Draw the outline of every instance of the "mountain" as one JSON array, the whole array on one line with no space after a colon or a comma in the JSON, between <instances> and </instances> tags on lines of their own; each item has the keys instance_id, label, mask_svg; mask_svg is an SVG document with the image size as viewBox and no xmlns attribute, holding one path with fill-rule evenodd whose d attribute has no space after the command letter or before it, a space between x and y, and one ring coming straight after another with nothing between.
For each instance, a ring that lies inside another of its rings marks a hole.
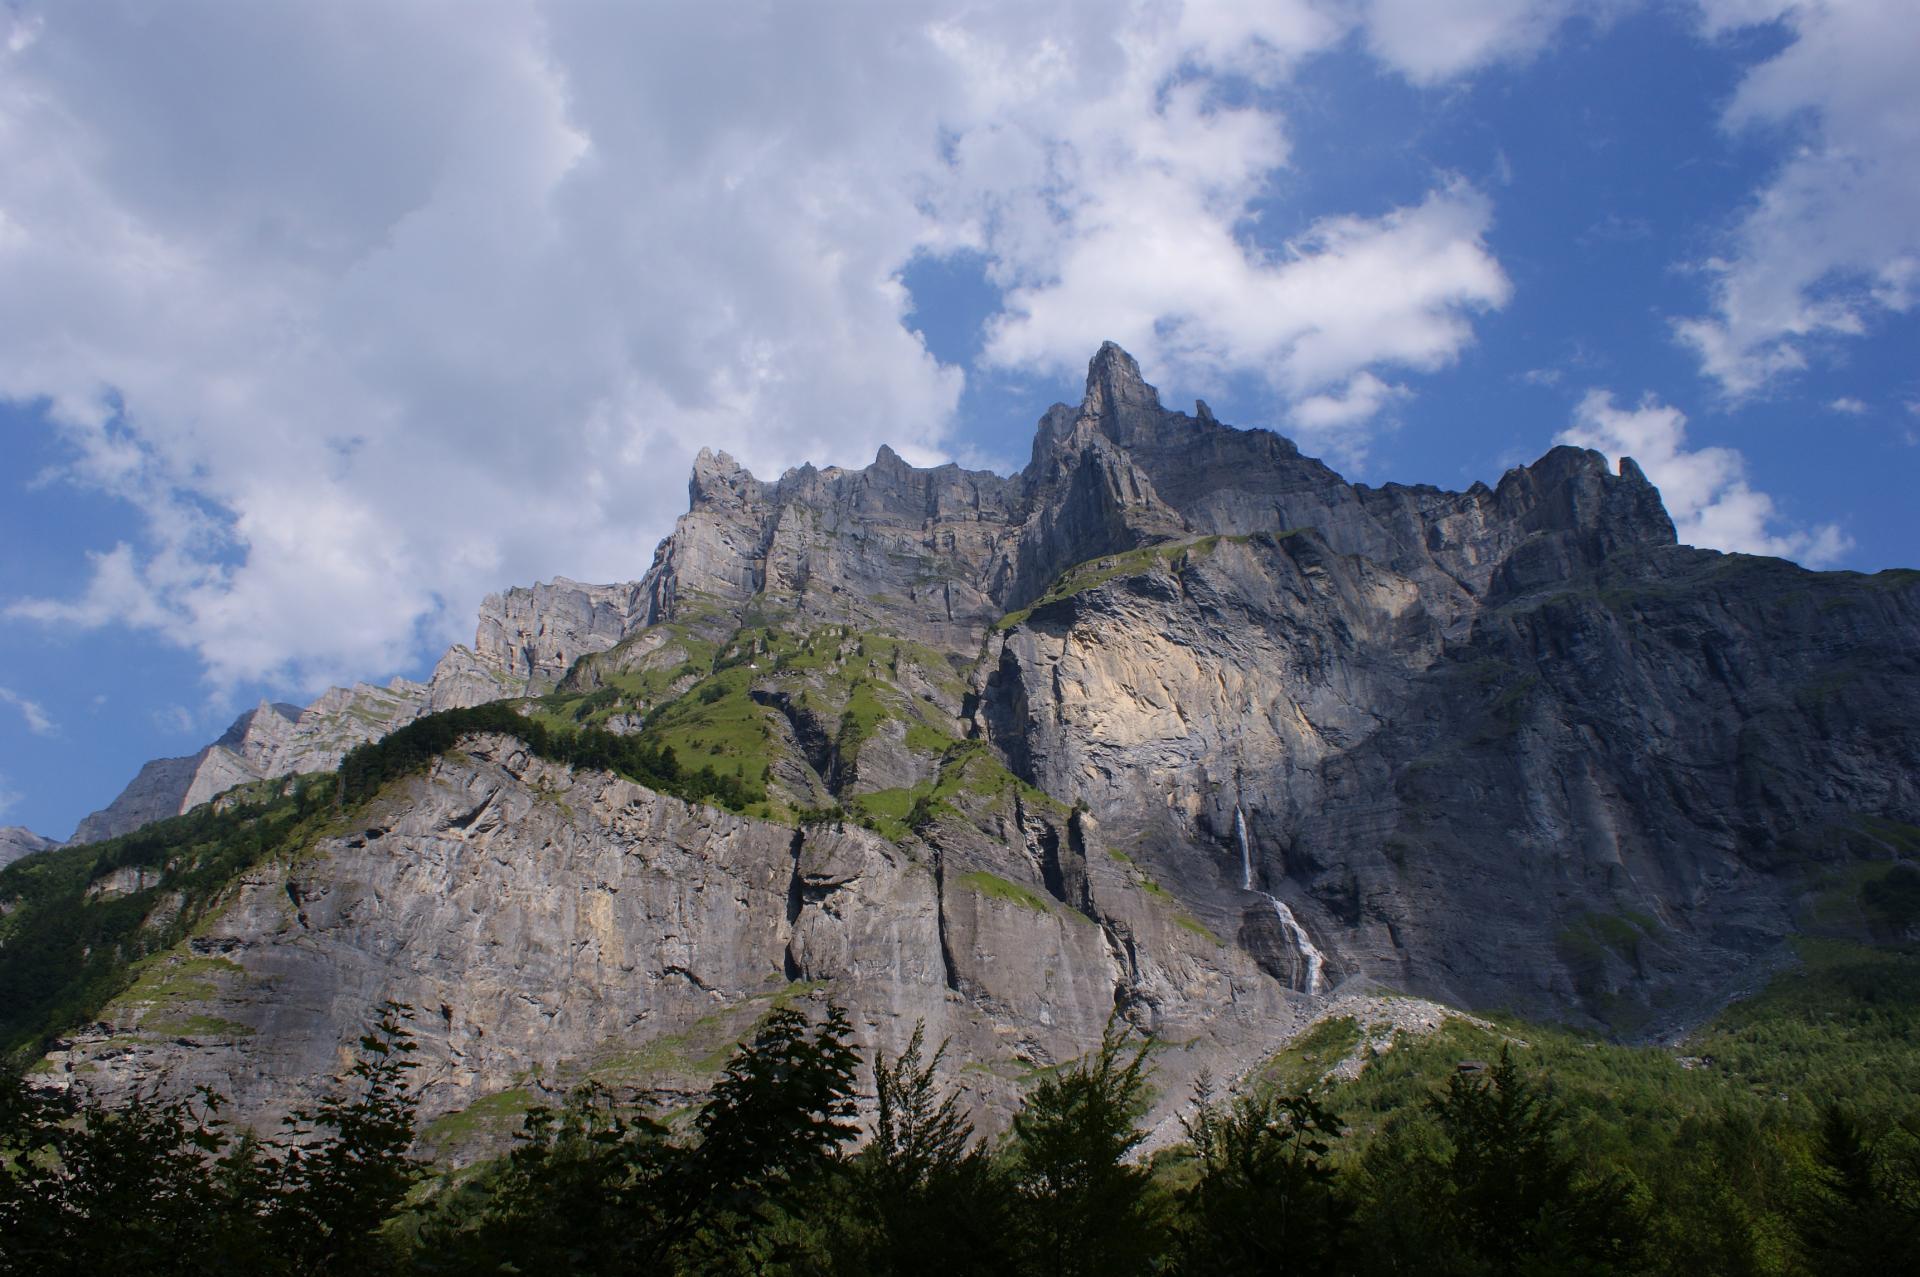
<instances>
[{"instance_id":1,"label":"mountain","mask_svg":"<svg viewBox=\"0 0 1920 1277\"><path fill-rule=\"evenodd\" d=\"M4 867L26 856L62 846L58 841L46 838L23 827L8 826L0 828L0 867Z\"/></svg>"},{"instance_id":2,"label":"mountain","mask_svg":"<svg viewBox=\"0 0 1920 1277\"><path fill-rule=\"evenodd\" d=\"M478 704L551 687L557 676L549 668L557 661L561 672L578 656L611 644L622 632L595 608L599 593L609 587L581 586L563 579L488 597L482 606L475 648L455 647L443 657L426 684L397 677L385 686L365 684L331 689L306 707L264 701L239 716L220 738L188 757L151 760L107 807L82 819L71 841L89 844L129 833L155 821L188 811L237 786L251 781L334 769L350 748L381 738L423 714Z\"/></svg>"},{"instance_id":3,"label":"mountain","mask_svg":"<svg viewBox=\"0 0 1920 1277\"><path fill-rule=\"evenodd\" d=\"M86 900L151 902L134 944L162 945L117 998L55 1041L40 1075L106 1089L213 1084L253 1117L308 1099L382 998L417 1008L424 1110L444 1147L488 1136L540 1097L587 1078L668 1101L703 1089L728 1045L771 1004L828 995L850 1006L864 1042L898 1047L918 1020L951 1050L975 1112L1003 1116L1034 1072L1085 1052L1113 1012L1154 1033L1162 1129L1196 1073L1232 1078L1268 1058L1333 998L1384 987L1463 1007L1501 1007L1644 1038L1693 1022L1788 958L1787 940L1840 889L1920 846L1920 572L1811 573L1784 561L1685 548L1639 467L1567 447L1468 491L1351 484L1280 436L1165 409L1125 352L1109 344L1092 359L1082 404L1049 408L1019 475L909 466L887 448L864 470L802 467L765 482L723 454L699 454L684 515L638 582L596 587L562 580L489 599L475 641L403 693L410 725L349 766L378 790L338 811L254 787L226 816L152 827L95 851ZM330 762L402 721L354 719L351 694L331 713L359 724L323 739L275 706L252 711L218 747L268 777ZM527 720L439 715L510 694Z\"/></svg>"}]
</instances>

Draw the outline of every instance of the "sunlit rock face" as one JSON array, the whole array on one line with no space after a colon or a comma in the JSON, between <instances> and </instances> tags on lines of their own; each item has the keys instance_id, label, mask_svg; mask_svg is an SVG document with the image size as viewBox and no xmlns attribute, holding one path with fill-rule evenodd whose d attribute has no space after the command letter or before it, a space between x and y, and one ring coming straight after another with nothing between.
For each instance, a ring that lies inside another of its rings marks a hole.
<instances>
[{"instance_id":1,"label":"sunlit rock face","mask_svg":"<svg viewBox=\"0 0 1920 1277\"><path fill-rule=\"evenodd\" d=\"M18 826L0 827L0 868L33 853L58 847L63 845L56 840L39 835L28 829Z\"/></svg>"},{"instance_id":2,"label":"sunlit rock face","mask_svg":"<svg viewBox=\"0 0 1920 1277\"><path fill-rule=\"evenodd\" d=\"M263 705L201 757L153 764L154 811L206 797L223 776L304 771L425 711L551 690L550 708L623 732L654 729L706 694L736 695L766 798L745 816L533 759L509 737L476 738L314 845L251 870L222 917L191 941L204 1033L165 1032L153 1004L125 998L51 1059L54 1079L220 1086L248 1113L280 1113L321 1085L380 998L416 1007L428 1117L552 1093L586 1077L664 1097L697 1093L732 1040L775 1001L830 996L849 1006L864 1042L896 1048L919 1020L951 1049L968 1102L989 1121L1004 1118L1032 1070L1084 1053L1113 1013L1157 1035L1161 1131L1198 1070L1231 1079L1283 1043L1327 999L1375 986L1649 1035L1698 1017L1779 959L1810 889L1851 857L1892 855L1920 822L1920 573L1811 573L1786 562L1679 547L1658 495L1634 464L1567 447L1468 491L1351 484L1280 436L1166 410L1126 353L1109 344L1093 358L1082 404L1049 408L1019 475L911 467L887 449L865 470L802 468L762 481L723 454L699 455L685 514L638 582L593 587L560 580L489 599L474 646L449 652L430 683L343 692L304 711Z\"/></svg>"}]
</instances>

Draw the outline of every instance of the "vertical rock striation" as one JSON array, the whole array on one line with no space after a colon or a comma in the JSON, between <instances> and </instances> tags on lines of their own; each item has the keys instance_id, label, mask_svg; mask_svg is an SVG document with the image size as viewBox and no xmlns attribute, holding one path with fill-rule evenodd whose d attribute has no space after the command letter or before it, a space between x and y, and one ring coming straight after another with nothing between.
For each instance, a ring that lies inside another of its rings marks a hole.
<instances>
[{"instance_id":1,"label":"vertical rock striation","mask_svg":"<svg viewBox=\"0 0 1920 1277\"><path fill-rule=\"evenodd\" d=\"M1004 1116L1030 1071L1084 1052L1114 1011L1183 1049L1159 1055L1163 1123L1196 1069L1232 1076L1287 1039L1321 998L1373 984L1647 1034L1687 1021L1779 955L1825 875L1920 840L1920 573L1811 573L1783 561L1685 548L1639 467L1568 447L1465 491L1351 484L1280 436L1165 409L1128 355L1109 343L1092 360L1082 403L1049 408L1019 475L911 467L887 448L864 470L797 468L770 482L703 450L683 515L639 582L594 587L560 580L488 599L473 647L450 651L430 683L332 693L304 711L263 705L200 756L155 763L117 804L119 827L205 797L226 779L312 768L422 712L549 690L546 713L646 737L739 781L743 814L687 803L608 776L541 763L508 737L473 738L324 839L249 870L224 914L168 960L194 972L201 1032L175 1031L182 998L123 998L49 1060L53 1080L220 1085L249 1113L276 1113L313 1092L371 1004L389 996L420 1008L430 1116L547 1093L587 1077L665 1098L699 1090L726 1046L768 1006L831 987L870 1041L897 1047L917 1020L952 1041L970 1104ZM120 895L164 888L143 880L109 884Z\"/></svg>"}]
</instances>

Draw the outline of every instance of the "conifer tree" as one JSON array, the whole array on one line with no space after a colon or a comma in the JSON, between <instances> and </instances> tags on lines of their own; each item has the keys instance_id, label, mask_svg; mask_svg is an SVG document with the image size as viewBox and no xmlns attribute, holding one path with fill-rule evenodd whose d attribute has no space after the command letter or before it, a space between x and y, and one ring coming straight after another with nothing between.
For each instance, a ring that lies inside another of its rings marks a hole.
<instances>
[{"instance_id":1,"label":"conifer tree","mask_svg":"<svg viewBox=\"0 0 1920 1277\"><path fill-rule=\"evenodd\" d=\"M876 1274L999 1273L1011 1266L1011 1200L952 1095L942 1095L936 1076L946 1050L945 1043L926 1059L923 1024L917 1025L902 1054L890 1063L883 1051L876 1051L874 1066L877 1106L876 1133L857 1164L861 1202L875 1234L867 1245L867 1266Z\"/></svg>"},{"instance_id":2,"label":"conifer tree","mask_svg":"<svg viewBox=\"0 0 1920 1277\"><path fill-rule=\"evenodd\" d=\"M417 1100L407 1084L407 1075L416 1065L407 1057L417 1048L403 1022L411 1017L410 1008L387 1001L373 1027L360 1038L358 1056L349 1073L349 1090L332 1092L313 1108L292 1114L292 1139L285 1143L280 1164L272 1175L268 1211L274 1240L290 1271L306 1274L353 1274L358 1277L391 1269L395 1259L379 1230L425 1168L411 1156Z\"/></svg>"},{"instance_id":3,"label":"conifer tree","mask_svg":"<svg viewBox=\"0 0 1920 1277\"><path fill-rule=\"evenodd\" d=\"M1196 1091L1196 1114L1184 1123L1199 1166L1199 1178L1181 1197L1184 1219L1181 1242L1182 1271L1199 1274L1328 1274L1343 1270L1352 1212L1328 1155L1342 1128L1331 1112L1306 1095L1243 1095L1226 1104L1215 1101L1204 1078Z\"/></svg>"},{"instance_id":4,"label":"conifer tree","mask_svg":"<svg viewBox=\"0 0 1920 1277\"><path fill-rule=\"evenodd\" d=\"M163 1274L200 1272L210 1255L222 1250L233 1207L210 1172L208 1159L225 1142L214 1119L220 1100L205 1090L189 1100L137 1095L112 1108L91 1097L39 1092L13 1077L0 1078L0 1273L42 1274L128 1272Z\"/></svg>"},{"instance_id":5,"label":"conifer tree","mask_svg":"<svg viewBox=\"0 0 1920 1277\"><path fill-rule=\"evenodd\" d=\"M761 1021L751 1041L736 1051L694 1124L698 1142L687 1159L683 1193L671 1209L677 1269L703 1273L802 1270L828 1262L823 1254L838 1244L836 1204L821 1188L840 1167L839 1148L856 1137L854 1082L858 1059L845 1009L832 1004L817 1026L795 1007L776 1008Z\"/></svg>"},{"instance_id":6,"label":"conifer tree","mask_svg":"<svg viewBox=\"0 0 1920 1277\"><path fill-rule=\"evenodd\" d=\"M531 1273L613 1274L656 1266L673 1238L670 1187L684 1169L686 1154L666 1140L666 1128L644 1116L622 1113L607 1090L591 1083L574 1091L560 1109L538 1106L528 1112L512 1153L474 1189L471 1202L457 1193L425 1229L414 1262L422 1273L464 1274L488 1271Z\"/></svg>"},{"instance_id":7,"label":"conifer tree","mask_svg":"<svg viewBox=\"0 0 1920 1277\"><path fill-rule=\"evenodd\" d=\"M1565 1112L1546 1090L1526 1077L1505 1048L1498 1062L1482 1076L1455 1073L1446 1092L1428 1102L1448 1151L1405 1182L1424 1200L1419 1205L1434 1228L1420 1242L1433 1247L1401 1271L1519 1274L1571 1272L1597 1274L1633 1271L1645 1223L1629 1182L1613 1174L1586 1174L1564 1140Z\"/></svg>"},{"instance_id":8,"label":"conifer tree","mask_svg":"<svg viewBox=\"0 0 1920 1277\"><path fill-rule=\"evenodd\" d=\"M1147 1272L1161 1244L1159 1215L1151 1199L1147 1170L1126 1160L1146 1135L1136 1124L1148 1101L1145 1041L1128 1053L1126 1027L1116 1016L1110 1019L1097 1055L1043 1079L1028 1096L1013 1122L1015 1173L1027 1270L1048 1277Z\"/></svg>"},{"instance_id":9,"label":"conifer tree","mask_svg":"<svg viewBox=\"0 0 1920 1277\"><path fill-rule=\"evenodd\" d=\"M1803 1253L1811 1270L1834 1277L1875 1277L1920 1266L1920 1183L1901 1173L1838 1104L1828 1104L1823 1113L1812 1179L1796 1220Z\"/></svg>"}]
</instances>

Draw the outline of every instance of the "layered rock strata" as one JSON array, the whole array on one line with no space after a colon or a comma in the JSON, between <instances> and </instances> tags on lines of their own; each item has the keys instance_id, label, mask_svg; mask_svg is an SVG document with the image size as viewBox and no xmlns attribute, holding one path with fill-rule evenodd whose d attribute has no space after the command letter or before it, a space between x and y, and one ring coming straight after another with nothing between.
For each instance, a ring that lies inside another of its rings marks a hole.
<instances>
[{"instance_id":1,"label":"layered rock strata","mask_svg":"<svg viewBox=\"0 0 1920 1277\"><path fill-rule=\"evenodd\" d=\"M380 798L360 829L250 872L224 916L171 961L205 988L200 1032L173 1032L180 999L125 999L51 1061L56 1079L206 1081L240 1095L242 1112L275 1112L317 1086L378 999L421 1007L431 1115L503 1111L587 1076L666 1096L699 1088L729 1044L771 1002L825 991L849 1005L868 1040L896 1047L915 1020L954 1040L961 1081L981 1113L1004 1114L1027 1071L1086 1051L1114 1009L1160 1038L1161 1120L1199 1066L1228 1077L1291 1034L1304 1008L1378 984L1465 1006L1504 1007L1644 1036L1694 1018L1782 955L1810 900L1861 858L1894 857L1920 840L1920 573L1810 573L1787 562L1680 547L1655 491L1633 463L1567 447L1468 491L1350 484L1279 436L1165 410L1125 353L1108 345L1093 359L1082 404L1049 409L1020 475L911 468L887 450L865 470L801 468L762 482L722 454L701 453L684 515L640 582L595 588L564 581L500 596L473 649L455 649L414 705L439 707L552 687L542 713L644 736L738 785L738 815L532 760L505 738L478 740Z\"/></svg>"}]
</instances>

